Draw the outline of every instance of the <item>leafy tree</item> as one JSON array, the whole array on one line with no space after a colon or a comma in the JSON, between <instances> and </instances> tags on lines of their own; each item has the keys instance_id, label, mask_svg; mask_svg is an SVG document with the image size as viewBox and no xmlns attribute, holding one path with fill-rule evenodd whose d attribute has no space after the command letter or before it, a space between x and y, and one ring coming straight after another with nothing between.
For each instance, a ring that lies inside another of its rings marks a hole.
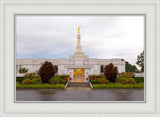
<instances>
[{"instance_id":1,"label":"leafy tree","mask_svg":"<svg viewBox=\"0 0 160 117\"><path fill-rule=\"evenodd\" d=\"M129 62L125 61L125 72L132 72L139 73L140 72L135 65L130 64Z\"/></svg>"},{"instance_id":2,"label":"leafy tree","mask_svg":"<svg viewBox=\"0 0 160 117\"><path fill-rule=\"evenodd\" d=\"M137 56L137 60L136 64L140 66L141 68L141 72L144 72L144 51L139 55Z\"/></svg>"},{"instance_id":3,"label":"leafy tree","mask_svg":"<svg viewBox=\"0 0 160 117\"><path fill-rule=\"evenodd\" d=\"M55 68L53 64L51 62L45 61L41 66L39 70L39 74L42 79L42 83L49 83L49 79L54 76L55 72Z\"/></svg>"},{"instance_id":4,"label":"leafy tree","mask_svg":"<svg viewBox=\"0 0 160 117\"><path fill-rule=\"evenodd\" d=\"M111 82L115 82L115 80L118 74L118 68L117 67L113 67L115 66L111 63L107 65L106 65L104 69L105 70L104 73L105 77Z\"/></svg>"},{"instance_id":5,"label":"leafy tree","mask_svg":"<svg viewBox=\"0 0 160 117\"><path fill-rule=\"evenodd\" d=\"M28 71L28 69L26 68L20 68L19 71L19 73L27 73Z\"/></svg>"}]
</instances>

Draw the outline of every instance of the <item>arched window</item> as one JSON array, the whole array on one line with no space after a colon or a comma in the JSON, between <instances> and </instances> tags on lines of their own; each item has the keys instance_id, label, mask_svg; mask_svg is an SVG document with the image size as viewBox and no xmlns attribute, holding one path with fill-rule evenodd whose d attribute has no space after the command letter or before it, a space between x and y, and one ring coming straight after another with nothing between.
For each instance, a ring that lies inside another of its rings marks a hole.
<instances>
[{"instance_id":1,"label":"arched window","mask_svg":"<svg viewBox=\"0 0 160 117\"><path fill-rule=\"evenodd\" d=\"M102 64L100 67L100 73L103 73L104 71L104 66Z\"/></svg>"},{"instance_id":2,"label":"arched window","mask_svg":"<svg viewBox=\"0 0 160 117\"><path fill-rule=\"evenodd\" d=\"M55 73L58 73L58 66L55 66Z\"/></svg>"}]
</instances>

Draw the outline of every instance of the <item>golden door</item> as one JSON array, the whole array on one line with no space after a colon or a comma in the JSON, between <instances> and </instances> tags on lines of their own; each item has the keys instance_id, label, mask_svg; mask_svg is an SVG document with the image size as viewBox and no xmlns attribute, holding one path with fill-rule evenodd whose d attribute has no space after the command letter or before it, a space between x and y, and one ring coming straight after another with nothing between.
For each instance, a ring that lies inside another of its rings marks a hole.
<instances>
[{"instance_id":1,"label":"golden door","mask_svg":"<svg viewBox=\"0 0 160 117\"><path fill-rule=\"evenodd\" d=\"M84 69L74 69L74 77L81 78L79 77L84 77Z\"/></svg>"}]
</instances>

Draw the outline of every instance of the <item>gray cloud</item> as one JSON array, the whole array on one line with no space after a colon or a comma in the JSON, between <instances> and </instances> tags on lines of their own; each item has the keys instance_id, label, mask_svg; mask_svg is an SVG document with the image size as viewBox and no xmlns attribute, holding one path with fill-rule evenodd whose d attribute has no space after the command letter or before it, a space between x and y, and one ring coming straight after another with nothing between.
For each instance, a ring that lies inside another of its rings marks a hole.
<instances>
[{"instance_id":1,"label":"gray cloud","mask_svg":"<svg viewBox=\"0 0 160 117\"><path fill-rule=\"evenodd\" d=\"M66 58L73 53L76 49L77 39L76 40L78 26L82 26L80 31L81 35L81 44L83 52L88 55L92 58L107 58L105 59L114 58L122 58L128 61L133 64L137 63L136 62L137 55L143 51L144 47L144 16L124 16L94 15L51 15L45 16L41 15L37 16L31 15L20 15L16 17L16 44L17 54L16 59L31 58L42 58L53 59Z\"/></svg>"}]
</instances>

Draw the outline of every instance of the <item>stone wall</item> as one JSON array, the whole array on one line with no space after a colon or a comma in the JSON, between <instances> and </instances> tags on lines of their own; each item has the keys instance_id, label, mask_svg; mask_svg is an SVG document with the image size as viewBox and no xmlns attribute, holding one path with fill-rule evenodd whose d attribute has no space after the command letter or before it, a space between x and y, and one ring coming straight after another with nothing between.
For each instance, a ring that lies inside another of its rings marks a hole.
<instances>
[{"instance_id":1,"label":"stone wall","mask_svg":"<svg viewBox=\"0 0 160 117\"><path fill-rule=\"evenodd\" d=\"M70 75L70 73L73 77L73 70L75 66L83 68L87 67L87 69L85 69L85 75L94 74L99 75L100 73L100 66L103 65L105 66L106 65L110 63L112 63L116 66L118 67L118 73L125 72L125 62L120 59L88 59L88 56L85 55L84 58L78 59L78 60L72 56L70 56L70 59L39 59L33 60L35 59L17 59L16 61L16 65L18 65L18 70L21 66L22 69L24 67L28 69L28 73L34 72L40 68L41 64L45 62L46 60L52 62L53 64L58 66L58 74L66 74ZM68 68L69 65L71 68ZM73 69L70 69L72 68L73 66Z\"/></svg>"}]
</instances>

